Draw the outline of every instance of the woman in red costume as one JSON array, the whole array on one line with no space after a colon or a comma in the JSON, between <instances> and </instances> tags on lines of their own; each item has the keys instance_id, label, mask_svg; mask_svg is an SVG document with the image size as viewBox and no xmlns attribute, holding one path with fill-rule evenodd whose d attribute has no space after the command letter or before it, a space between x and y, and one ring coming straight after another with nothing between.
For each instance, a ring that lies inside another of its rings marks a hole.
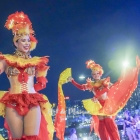
<instances>
[{"instance_id":1,"label":"woman in red costume","mask_svg":"<svg viewBox=\"0 0 140 140\"><path fill-rule=\"evenodd\" d=\"M0 74L5 72L10 83L10 88L8 92L1 91L0 106L0 115L3 115L5 118L5 126L8 130L9 140L53 140L53 130L54 130L50 112L51 106L46 96L42 94L38 93L38 92L46 87L47 80L46 77L49 66L47 66L48 61L48 57L31 57L30 52L36 47L37 41L34 36L34 32L32 28L32 24L27 15L22 12L17 12L10 15L7 20L5 26L8 30L12 30L14 36L13 40L16 50L13 54L0 54ZM36 77L36 84L34 84L34 77Z\"/></svg>"},{"instance_id":2,"label":"woman in red costume","mask_svg":"<svg viewBox=\"0 0 140 140\"><path fill-rule=\"evenodd\" d=\"M98 64L91 60L90 60L86 62L86 64L88 69L91 69L92 73L93 80L88 78L86 84L79 84L71 77L68 78L68 82L69 80L73 85L82 90L87 90L91 91L94 95L95 96L91 99L83 100L83 104L85 108L89 113L93 115L94 121L94 128L97 134L99 133L101 140L120 140L120 139L117 126L114 120L115 117L118 112L123 108L130 97L137 86L138 80L138 69L137 67L129 70L123 74L122 75L118 80L116 83L112 84L109 77L102 79L101 78L103 71L102 67Z\"/></svg>"}]
</instances>

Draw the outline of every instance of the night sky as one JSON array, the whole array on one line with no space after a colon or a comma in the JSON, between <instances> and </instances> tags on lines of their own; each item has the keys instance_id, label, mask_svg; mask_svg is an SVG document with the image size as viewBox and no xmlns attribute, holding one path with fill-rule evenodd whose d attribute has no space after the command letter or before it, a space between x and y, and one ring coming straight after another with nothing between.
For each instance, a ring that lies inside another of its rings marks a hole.
<instances>
[{"instance_id":1,"label":"night sky","mask_svg":"<svg viewBox=\"0 0 140 140\"><path fill-rule=\"evenodd\" d=\"M85 83L85 80L80 81L79 76L82 74L89 78L91 71L85 68L85 63L87 60L92 59L97 63L99 63L104 69L104 73L103 77L110 76L113 83L117 80L121 72L122 68L122 62L127 58L132 66L136 65L135 64L135 56L140 54L140 0L12 0L0 0L0 52L4 53L13 53L14 49L12 39L12 32L7 30L4 26L6 20L9 15L17 11L22 11L27 14L32 22L36 35L38 42L37 48L32 52L32 56L50 56L50 60L49 63L50 69L47 76L49 82L46 89L41 92L47 95L51 103L57 102L57 86L60 73L65 69L69 67L72 68L72 73L73 77L77 82L81 83ZM64 93L65 95L70 97L71 100L80 100L92 97L92 93L86 92L81 91L76 88L70 83L63 85ZM5 74L2 74L0 78L0 90L7 90L9 87L9 83L7 79Z\"/></svg>"}]
</instances>

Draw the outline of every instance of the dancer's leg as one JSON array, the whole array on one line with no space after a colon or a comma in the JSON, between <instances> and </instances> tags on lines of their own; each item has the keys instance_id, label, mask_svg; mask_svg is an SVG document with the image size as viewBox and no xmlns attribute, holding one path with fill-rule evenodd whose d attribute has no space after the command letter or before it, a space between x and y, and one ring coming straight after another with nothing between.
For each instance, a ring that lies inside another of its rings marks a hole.
<instances>
[{"instance_id":1,"label":"dancer's leg","mask_svg":"<svg viewBox=\"0 0 140 140\"><path fill-rule=\"evenodd\" d=\"M32 107L27 114L27 115L24 116L24 135L29 137L30 138L34 137L35 138L39 133L40 126L41 116L41 111L39 106L34 106L36 107Z\"/></svg>"},{"instance_id":2,"label":"dancer's leg","mask_svg":"<svg viewBox=\"0 0 140 140\"><path fill-rule=\"evenodd\" d=\"M17 112L17 111L12 108L6 107L6 113L5 117L6 121L8 124L10 131L12 135L13 139L21 139L21 138L23 134L23 116L20 116Z\"/></svg>"},{"instance_id":3,"label":"dancer's leg","mask_svg":"<svg viewBox=\"0 0 140 140\"><path fill-rule=\"evenodd\" d=\"M106 117L104 120L105 122L106 130L107 130L111 140L120 140L120 138L117 125L116 124L114 121L115 120L110 117Z\"/></svg>"},{"instance_id":4,"label":"dancer's leg","mask_svg":"<svg viewBox=\"0 0 140 140\"><path fill-rule=\"evenodd\" d=\"M104 116L98 116L99 120L99 125L98 129L100 137L101 140L109 140L109 137L106 129L104 120Z\"/></svg>"}]
</instances>

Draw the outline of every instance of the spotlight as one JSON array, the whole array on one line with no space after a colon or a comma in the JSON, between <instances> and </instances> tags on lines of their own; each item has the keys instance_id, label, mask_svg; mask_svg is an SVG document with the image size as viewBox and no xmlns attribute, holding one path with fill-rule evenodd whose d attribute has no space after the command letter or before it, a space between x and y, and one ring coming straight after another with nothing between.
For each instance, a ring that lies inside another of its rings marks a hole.
<instances>
[{"instance_id":1,"label":"spotlight","mask_svg":"<svg viewBox=\"0 0 140 140\"><path fill-rule=\"evenodd\" d=\"M88 140L88 138L87 137L83 137L83 140Z\"/></svg>"},{"instance_id":2,"label":"spotlight","mask_svg":"<svg viewBox=\"0 0 140 140\"><path fill-rule=\"evenodd\" d=\"M80 79L82 80L86 78L85 77L84 75L80 75L79 78Z\"/></svg>"},{"instance_id":3,"label":"spotlight","mask_svg":"<svg viewBox=\"0 0 140 140\"><path fill-rule=\"evenodd\" d=\"M122 64L124 65L122 66L126 68L127 66L128 68L129 62L128 61L124 61Z\"/></svg>"}]
</instances>

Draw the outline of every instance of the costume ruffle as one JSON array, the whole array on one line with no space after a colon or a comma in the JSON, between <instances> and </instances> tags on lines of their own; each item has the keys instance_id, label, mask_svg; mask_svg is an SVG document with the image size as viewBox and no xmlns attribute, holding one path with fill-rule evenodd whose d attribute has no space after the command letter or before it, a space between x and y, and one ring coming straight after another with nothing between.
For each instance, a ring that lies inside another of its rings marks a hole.
<instances>
[{"instance_id":1,"label":"costume ruffle","mask_svg":"<svg viewBox=\"0 0 140 140\"><path fill-rule=\"evenodd\" d=\"M28 94L26 95L30 95L29 96L27 96L24 94L18 94L22 96L20 97L12 98L12 97L9 99L13 99L9 101L14 101L18 98L20 100L18 100L20 103L23 98L25 101L26 97L27 97L26 103L29 103L30 102L32 106L33 105L40 105L41 111L42 112L41 121L39 136L38 137L42 140L53 140L54 126L53 127L52 114L52 107L48 99L45 95L38 93L36 93L36 95L30 94L32 95ZM7 91L0 91L0 116L4 116L5 114L5 104L1 102L2 99L6 99L3 101L7 101L9 94ZM9 131L8 125L5 121L5 126ZM29 98L32 100L30 101L29 102ZM10 131L9 133L9 138L10 136ZM30 96L31 96L32 97L28 97ZM27 104L29 105L31 105L29 104Z\"/></svg>"},{"instance_id":2,"label":"costume ruffle","mask_svg":"<svg viewBox=\"0 0 140 140\"><path fill-rule=\"evenodd\" d=\"M0 103L0 116L4 116L3 117L5 116L5 104L1 102ZM1 99L5 94L6 93L8 92L6 91L0 91L0 101Z\"/></svg>"},{"instance_id":3,"label":"costume ruffle","mask_svg":"<svg viewBox=\"0 0 140 140\"><path fill-rule=\"evenodd\" d=\"M89 114L95 115L98 114L102 114L98 111L102 108L102 106L99 102L95 102L91 99L85 99L87 100L82 100L83 105L86 110L87 110Z\"/></svg>"},{"instance_id":4,"label":"costume ruffle","mask_svg":"<svg viewBox=\"0 0 140 140\"><path fill-rule=\"evenodd\" d=\"M33 94L29 94L25 92L26 93L18 94L11 94L10 92L10 95L8 91L0 100L0 102L4 103L7 106L15 109L18 113L18 114L22 115L26 115L30 108L32 108L34 106L38 106L40 102L41 104L41 102L44 103L48 101L46 100L44 100L43 95L38 93Z\"/></svg>"},{"instance_id":5,"label":"costume ruffle","mask_svg":"<svg viewBox=\"0 0 140 140\"><path fill-rule=\"evenodd\" d=\"M24 58L18 57L13 55L7 54L3 55L5 54L0 54L0 59L1 59L5 60L8 65L13 66L19 67L22 68L33 66L40 66L48 63L49 59L46 57L35 57L37 56L27 59L26 58L26 62Z\"/></svg>"}]
</instances>

